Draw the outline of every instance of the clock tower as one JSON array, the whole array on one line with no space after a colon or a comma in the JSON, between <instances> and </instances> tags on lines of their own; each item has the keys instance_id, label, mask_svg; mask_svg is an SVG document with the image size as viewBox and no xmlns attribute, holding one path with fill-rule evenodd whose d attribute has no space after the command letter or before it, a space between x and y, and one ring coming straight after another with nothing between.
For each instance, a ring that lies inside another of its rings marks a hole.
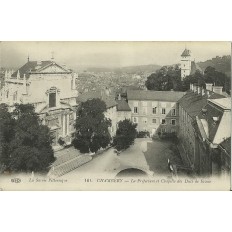
<instances>
[{"instance_id":1,"label":"clock tower","mask_svg":"<svg viewBox=\"0 0 232 232\"><path fill-rule=\"evenodd\" d=\"M191 61L192 63L191 56L191 51L185 48L185 49L181 55L181 80L183 80L186 76L190 75L191 71Z\"/></svg>"}]
</instances>

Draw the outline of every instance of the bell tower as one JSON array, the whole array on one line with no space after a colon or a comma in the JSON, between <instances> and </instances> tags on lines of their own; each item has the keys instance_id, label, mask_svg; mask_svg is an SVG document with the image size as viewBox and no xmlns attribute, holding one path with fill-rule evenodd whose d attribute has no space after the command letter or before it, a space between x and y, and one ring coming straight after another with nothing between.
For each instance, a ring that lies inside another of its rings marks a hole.
<instances>
[{"instance_id":1,"label":"bell tower","mask_svg":"<svg viewBox=\"0 0 232 232\"><path fill-rule=\"evenodd\" d=\"M185 48L185 49L181 55L181 80L183 80L186 76L190 75L191 71L191 51Z\"/></svg>"}]
</instances>

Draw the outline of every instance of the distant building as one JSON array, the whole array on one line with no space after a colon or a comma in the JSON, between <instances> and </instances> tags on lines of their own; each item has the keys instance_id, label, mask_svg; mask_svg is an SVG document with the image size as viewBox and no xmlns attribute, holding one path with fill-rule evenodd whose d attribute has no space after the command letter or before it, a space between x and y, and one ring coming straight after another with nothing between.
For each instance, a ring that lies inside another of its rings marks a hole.
<instances>
[{"instance_id":1,"label":"distant building","mask_svg":"<svg viewBox=\"0 0 232 232\"><path fill-rule=\"evenodd\" d=\"M7 75L5 79L5 86L1 89L0 102L8 104L13 111L14 104L19 103L25 104L29 103L34 105L36 113L39 115L43 123L49 126L54 137L54 146L58 145L59 138L62 138L68 145L71 141L71 135L74 130L74 123L76 116L76 98L78 94L75 82L76 78L76 74L52 60L46 61L28 61L28 62L11 75Z\"/></svg>"},{"instance_id":2,"label":"distant building","mask_svg":"<svg viewBox=\"0 0 232 232\"><path fill-rule=\"evenodd\" d=\"M127 90L127 97L128 103L132 111L131 114L132 122L137 124L137 131L148 131L152 135L157 135L160 133L176 133L178 130L178 117L179 113L178 110L178 100L185 94L184 92L164 91L159 91L137 90Z\"/></svg>"},{"instance_id":3,"label":"distant building","mask_svg":"<svg viewBox=\"0 0 232 232\"><path fill-rule=\"evenodd\" d=\"M186 49L182 52L181 57L181 66L180 64L181 72L181 79L182 81L185 77L195 73L196 70L202 71L198 64L192 59L191 55L191 51L187 49Z\"/></svg>"},{"instance_id":4,"label":"distant building","mask_svg":"<svg viewBox=\"0 0 232 232\"><path fill-rule=\"evenodd\" d=\"M126 119L132 120L131 119L131 109L126 100L121 97L121 94L119 94L117 100L116 98L117 106L117 124L120 121L122 121Z\"/></svg>"}]
</instances>

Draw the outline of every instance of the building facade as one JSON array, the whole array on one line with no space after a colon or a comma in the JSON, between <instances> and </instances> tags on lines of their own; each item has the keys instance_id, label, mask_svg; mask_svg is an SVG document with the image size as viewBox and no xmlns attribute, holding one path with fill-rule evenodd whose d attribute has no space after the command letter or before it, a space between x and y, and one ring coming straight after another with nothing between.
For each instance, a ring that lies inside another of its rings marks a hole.
<instances>
[{"instance_id":1,"label":"building facade","mask_svg":"<svg viewBox=\"0 0 232 232\"><path fill-rule=\"evenodd\" d=\"M53 143L54 146L59 145L58 142L60 138L68 145L71 141L71 136L74 129L73 125L76 117L76 110L77 106L76 101L77 93L75 81L77 76L70 70L58 64L53 60L49 61L28 61L28 62L20 68L9 77L5 79L5 84L1 91L1 103L5 103L9 105L12 110L15 104L30 104L34 105L36 113L40 116L43 124L48 125L54 138Z\"/></svg>"},{"instance_id":2,"label":"building facade","mask_svg":"<svg viewBox=\"0 0 232 232\"><path fill-rule=\"evenodd\" d=\"M137 124L137 131L148 131L151 136L156 135L164 133L176 133L178 130L178 118L179 114L178 110L178 100L186 93L182 92L167 91L165 92L161 91L129 90L128 89L127 94L128 103L131 109L131 118L132 122Z\"/></svg>"},{"instance_id":3,"label":"building facade","mask_svg":"<svg viewBox=\"0 0 232 232\"><path fill-rule=\"evenodd\" d=\"M200 117L205 114L210 101L222 99L226 99L224 96L219 94L212 91L207 87L207 89L200 88L193 84L190 84L190 89L179 101L179 127L178 136L181 148L183 148L184 154L187 161L188 162L184 165L188 165L196 174L206 175L212 172L212 161L209 155L210 153L210 147L205 144L205 141L208 135L208 121ZM208 113L207 113L209 117L213 117L213 112ZM229 121L226 123L230 123Z\"/></svg>"},{"instance_id":4,"label":"building facade","mask_svg":"<svg viewBox=\"0 0 232 232\"><path fill-rule=\"evenodd\" d=\"M210 175L214 175L221 176L219 175L227 176L230 172L230 160L231 156L230 152L231 130L229 126L231 122L231 98L221 98L219 99L208 99L206 105L197 117L196 131L195 136L197 137L196 148L199 153L200 170L200 174Z\"/></svg>"}]
</instances>

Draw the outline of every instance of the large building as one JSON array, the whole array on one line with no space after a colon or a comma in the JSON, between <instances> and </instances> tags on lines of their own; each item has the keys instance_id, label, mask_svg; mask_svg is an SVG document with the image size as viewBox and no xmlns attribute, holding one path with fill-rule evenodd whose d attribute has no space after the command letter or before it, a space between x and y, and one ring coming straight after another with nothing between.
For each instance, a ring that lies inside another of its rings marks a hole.
<instances>
[{"instance_id":1,"label":"large building","mask_svg":"<svg viewBox=\"0 0 232 232\"><path fill-rule=\"evenodd\" d=\"M127 90L127 97L128 103L131 109L131 118L132 122L137 124L137 131L148 131L152 135L156 135L159 133L172 133L170 132L176 133L178 130L178 118L179 114L178 109L178 101L185 93L183 92L163 91Z\"/></svg>"},{"instance_id":2,"label":"large building","mask_svg":"<svg viewBox=\"0 0 232 232\"><path fill-rule=\"evenodd\" d=\"M206 90L191 83L190 89L179 101L179 127L178 136L180 143L180 149L183 149L186 162L185 165L189 166L195 173L200 174L206 175L212 173L212 163L211 159L209 155L209 150L206 150L206 146L202 151L202 146L200 146L200 141L205 141L205 136L209 139L213 144L213 139L215 135L210 134L211 138L206 136L209 136L209 128L213 125L213 130L216 134L216 127L213 122L213 117L217 117L219 114L212 110L212 102L223 101L221 102L227 101L225 97L220 94L222 87L214 86L213 88L212 84L206 84ZM231 125L227 115L227 118L224 117L223 124ZM218 130L218 135L222 136L220 139L222 143L223 132ZM224 139L229 137L228 129ZM208 106L211 110L207 110ZM205 119L207 114L207 120ZM217 140L217 145L219 142Z\"/></svg>"},{"instance_id":3,"label":"large building","mask_svg":"<svg viewBox=\"0 0 232 232\"><path fill-rule=\"evenodd\" d=\"M70 70L58 64L54 60L44 61L28 61L28 62L11 75L5 79L5 84L2 88L0 98L1 96L0 102L8 104L13 109L15 103L27 104L28 103L34 105L36 113L38 113L43 123L49 126L52 132L54 139L54 146L58 145L58 140L60 139L64 140L67 144L71 142L71 136L74 129L73 127L76 116L76 98L78 94L76 88L76 74Z\"/></svg>"},{"instance_id":4,"label":"large building","mask_svg":"<svg viewBox=\"0 0 232 232\"><path fill-rule=\"evenodd\" d=\"M199 155L199 170L200 174L211 175L221 175L225 176L230 173L231 159L231 154L230 150L231 142L231 129L229 125L231 124L231 98L222 98L218 99L211 99L207 100L207 104L199 114L196 119L195 128L194 126L195 131L196 143L196 151Z\"/></svg>"}]
</instances>

